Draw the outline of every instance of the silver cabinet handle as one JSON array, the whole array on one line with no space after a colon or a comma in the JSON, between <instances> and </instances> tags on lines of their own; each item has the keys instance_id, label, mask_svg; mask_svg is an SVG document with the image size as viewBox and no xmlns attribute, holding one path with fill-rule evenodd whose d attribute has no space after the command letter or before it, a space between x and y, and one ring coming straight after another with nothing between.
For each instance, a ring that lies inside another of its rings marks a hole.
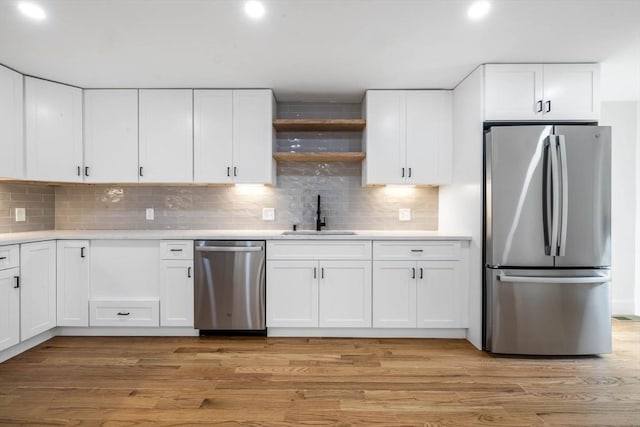
<instances>
[{"instance_id":1,"label":"silver cabinet handle","mask_svg":"<svg viewBox=\"0 0 640 427\"><path fill-rule=\"evenodd\" d=\"M203 252L259 252L264 249L260 246L250 246L246 247L236 246L205 246L201 247L195 247L196 251Z\"/></svg>"},{"instance_id":2,"label":"silver cabinet handle","mask_svg":"<svg viewBox=\"0 0 640 427\"><path fill-rule=\"evenodd\" d=\"M316 279L317 277L317 269L318 268L314 267L313 272L313 278Z\"/></svg>"},{"instance_id":3,"label":"silver cabinet handle","mask_svg":"<svg viewBox=\"0 0 640 427\"><path fill-rule=\"evenodd\" d=\"M608 276L600 276L566 277L554 277L540 276L536 277L518 276L514 276L503 274L498 275L498 280L503 282L522 283L541 283L564 284L587 284L608 282L611 278Z\"/></svg>"},{"instance_id":4,"label":"silver cabinet handle","mask_svg":"<svg viewBox=\"0 0 640 427\"><path fill-rule=\"evenodd\" d=\"M236 177L238 176L237 171L237 167L234 166L233 170L233 174L235 178Z\"/></svg>"},{"instance_id":5,"label":"silver cabinet handle","mask_svg":"<svg viewBox=\"0 0 640 427\"><path fill-rule=\"evenodd\" d=\"M537 108L536 112L539 113L541 113L543 110L543 100L538 100L536 104L537 104Z\"/></svg>"},{"instance_id":6,"label":"silver cabinet handle","mask_svg":"<svg viewBox=\"0 0 640 427\"><path fill-rule=\"evenodd\" d=\"M322 267L321 270L321 278L324 279L324 267Z\"/></svg>"},{"instance_id":7,"label":"silver cabinet handle","mask_svg":"<svg viewBox=\"0 0 640 427\"><path fill-rule=\"evenodd\" d=\"M77 166L77 176L81 176L81 166Z\"/></svg>"}]
</instances>

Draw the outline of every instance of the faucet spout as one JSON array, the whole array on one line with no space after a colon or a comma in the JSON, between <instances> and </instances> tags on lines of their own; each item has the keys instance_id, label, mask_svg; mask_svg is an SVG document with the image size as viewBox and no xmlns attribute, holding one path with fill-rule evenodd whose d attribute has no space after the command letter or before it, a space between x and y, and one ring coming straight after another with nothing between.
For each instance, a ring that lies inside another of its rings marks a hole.
<instances>
[{"instance_id":1,"label":"faucet spout","mask_svg":"<svg viewBox=\"0 0 640 427\"><path fill-rule=\"evenodd\" d=\"M321 220L321 197L319 194L317 197L317 201L316 222L316 231L321 231L322 227L326 227L326 217Z\"/></svg>"}]
</instances>

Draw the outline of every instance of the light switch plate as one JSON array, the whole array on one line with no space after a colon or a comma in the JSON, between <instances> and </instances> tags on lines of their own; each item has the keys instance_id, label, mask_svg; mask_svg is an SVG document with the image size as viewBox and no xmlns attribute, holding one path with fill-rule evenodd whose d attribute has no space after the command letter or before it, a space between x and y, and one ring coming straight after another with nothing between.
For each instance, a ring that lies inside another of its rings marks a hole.
<instances>
[{"instance_id":1,"label":"light switch plate","mask_svg":"<svg viewBox=\"0 0 640 427\"><path fill-rule=\"evenodd\" d=\"M146 220L154 220L154 208L146 208Z\"/></svg>"},{"instance_id":2,"label":"light switch plate","mask_svg":"<svg viewBox=\"0 0 640 427\"><path fill-rule=\"evenodd\" d=\"M26 221L26 209L24 208L15 208L15 221L18 222L22 222Z\"/></svg>"},{"instance_id":3,"label":"light switch plate","mask_svg":"<svg viewBox=\"0 0 640 427\"><path fill-rule=\"evenodd\" d=\"M407 208L401 208L398 210L399 220L400 221L410 221L411 219L411 209Z\"/></svg>"},{"instance_id":4,"label":"light switch plate","mask_svg":"<svg viewBox=\"0 0 640 427\"><path fill-rule=\"evenodd\" d=\"M274 221L275 219L275 208L263 208L262 211L262 219L265 221Z\"/></svg>"}]
</instances>

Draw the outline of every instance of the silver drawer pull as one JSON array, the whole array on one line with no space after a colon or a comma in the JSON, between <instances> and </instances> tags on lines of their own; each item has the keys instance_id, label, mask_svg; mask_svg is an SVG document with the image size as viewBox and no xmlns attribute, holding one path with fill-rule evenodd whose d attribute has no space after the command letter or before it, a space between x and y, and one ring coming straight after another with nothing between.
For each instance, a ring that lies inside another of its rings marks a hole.
<instances>
[{"instance_id":1,"label":"silver drawer pull","mask_svg":"<svg viewBox=\"0 0 640 427\"><path fill-rule=\"evenodd\" d=\"M423 251L423 249L411 249L411 252L416 253L422 253Z\"/></svg>"},{"instance_id":2,"label":"silver drawer pull","mask_svg":"<svg viewBox=\"0 0 640 427\"><path fill-rule=\"evenodd\" d=\"M130 312L118 312L117 315L120 316L126 316L130 315Z\"/></svg>"}]
</instances>

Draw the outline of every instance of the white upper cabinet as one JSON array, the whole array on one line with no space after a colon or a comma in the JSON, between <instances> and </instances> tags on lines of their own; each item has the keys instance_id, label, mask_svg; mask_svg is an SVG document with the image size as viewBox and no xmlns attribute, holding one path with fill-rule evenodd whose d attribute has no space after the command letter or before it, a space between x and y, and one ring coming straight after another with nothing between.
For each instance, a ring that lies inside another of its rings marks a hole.
<instances>
[{"instance_id":1,"label":"white upper cabinet","mask_svg":"<svg viewBox=\"0 0 640 427\"><path fill-rule=\"evenodd\" d=\"M141 89L139 95L139 181L157 183L193 183L193 91L178 89Z\"/></svg>"},{"instance_id":2,"label":"white upper cabinet","mask_svg":"<svg viewBox=\"0 0 640 427\"><path fill-rule=\"evenodd\" d=\"M82 89L48 81L29 77L25 77L26 141L26 178L32 180L70 182L82 182Z\"/></svg>"},{"instance_id":3,"label":"white upper cabinet","mask_svg":"<svg viewBox=\"0 0 640 427\"><path fill-rule=\"evenodd\" d=\"M234 183L252 183L275 184L275 161L272 156L275 131L272 125L275 111L275 102L271 90L233 90L233 135Z\"/></svg>"},{"instance_id":4,"label":"white upper cabinet","mask_svg":"<svg viewBox=\"0 0 640 427\"><path fill-rule=\"evenodd\" d=\"M5 178L24 178L24 154L23 131L23 76L7 68L0 66L0 154L0 177Z\"/></svg>"},{"instance_id":5,"label":"white upper cabinet","mask_svg":"<svg viewBox=\"0 0 640 427\"><path fill-rule=\"evenodd\" d=\"M275 184L275 163L272 156L273 152L274 131L272 125L275 110L273 96L271 90L194 90L194 181L200 183L234 183Z\"/></svg>"},{"instance_id":6,"label":"white upper cabinet","mask_svg":"<svg viewBox=\"0 0 640 427\"><path fill-rule=\"evenodd\" d=\"M138 90L112 90L84 90L84 130L85 134L84 147L85 160L83 173L85 182L96 183L133 183L138 182Z\"/></svg>"},{"instance_id":7,"label":"white upper cabinet","mask_svg":"<svg viewBox=\"0 0 640 427\"><path fill-rule=\"evenodd\" d=\"M396 90L385 91L369 90L366 95L365 103L366 125L364 136L364 145L366 153L363 169L363 185L394 184L411 184L416 185L445 184L451 182L452 164L452 91L441 91L419 90L412 91Z\"/></svg>"},{"instance_id":8,"label":"white upper cabinet","mask_svg":"<svg viewBox=\"0 0 640 427\"><path fill-rule=\"evenodd\" d=\"M485 66L484 86L484 115L486 121L572 120L589 121L598 121L600 114L600 98L599 94L600 78L600 69L598 64L489 64Z\"/></svg>"}]
</instances>

